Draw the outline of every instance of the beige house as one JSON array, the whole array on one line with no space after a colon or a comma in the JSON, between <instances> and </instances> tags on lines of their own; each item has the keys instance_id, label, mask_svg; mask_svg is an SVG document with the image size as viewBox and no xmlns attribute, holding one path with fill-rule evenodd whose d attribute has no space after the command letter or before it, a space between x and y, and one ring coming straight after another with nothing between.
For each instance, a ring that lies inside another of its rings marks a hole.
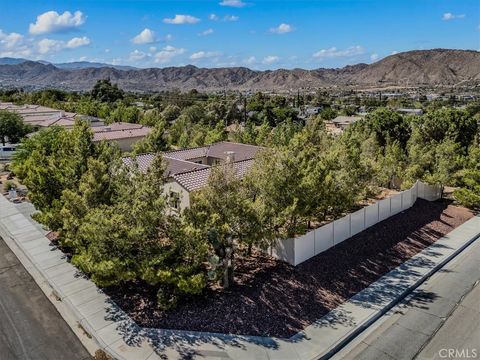
<instances>
[{"instance_id":1,"label":"beige house","mask_svg":"<svg viewBox=\"0 0 480 360\"><path fill-rule=\"evenodd\" d=\"M60 110L37 105L16 105L12 103L4 103L0 102L0 110L10 111L19 114L22 118L25 124L29 124L38 129L54 126L58 126L70 129L74 127L75 121L80 120L88 122L94 134L94 142L98 142L104 140L117 143L120 149L125 152L131 151L134 144L142 139L151 132L151 128L144 125L119 122L108 125L104 124L103 120L95 117L81 115Z\"/></svg>"},{"instance_id":2,"label":"beige house","mask_svg":"<svg viewBox=\"0 0 480 360\"><path fill-rule=\"evenodd\" d=\"M104 140L117 143L121 151L128 152L132 150L135 143L141 140L151 132L152 128L138 124L126 123L118 122L120 123L113 123L108 125L96 126L91 128L94 134L93 141L98 142Z\"/></svg>"},{"instance_id":3,"label":"beige house","mask_svg":"<svg viewBox=\"0 0 480 360\"><path fill-rule=\"evenodd\" d=\"M190 194L195 191L199 190L207 184L210 174L212 166L221 166L227 162L231 162L238 177L243 177L253 164L255 155L263 148L257 146L227 142L220 142L210 145L201 147L164 152L163 157L167 165L165 173L167 180L164 191L169 200L170 207L173 212L178 212L190 206ZM141 171L146 171L154 159L155 154L143 154L136 157L135 159ZM131 165L134 160L132 157L124 157L123 162L127 165Z\"/></svg>"},{"instance_id":4,"label":"beige house","mask_svg":"<svg viewBox=\"0 0 480 360\"><path fill-rule=\"evenodd\" d=\"M325 121L325 125L328 132L333 135L338 135L342 134L345 129L352 124L364 118L357 116L338 116L330 121Z\"/></svg>"}]
</instances>

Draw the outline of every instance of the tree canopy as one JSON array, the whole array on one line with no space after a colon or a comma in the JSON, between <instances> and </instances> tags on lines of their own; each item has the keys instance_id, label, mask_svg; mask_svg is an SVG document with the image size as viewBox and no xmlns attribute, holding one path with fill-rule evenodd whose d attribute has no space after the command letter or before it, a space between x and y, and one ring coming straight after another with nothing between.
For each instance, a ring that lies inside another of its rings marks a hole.
<instances>
[{"instance_id":1,"label":"tree canopy","mask_svg":"<svg viewBox=\"0 0 480 360\"><path fill-rule=\"evenodd\" d=\"M11 143L17 143L26 135L33 130L31 126L24 124L23 120L21 116L15 113L8 112L4 110L0 110L0 139L3 145L5 145L7 141Z\"/></svg>"}]
</instances>

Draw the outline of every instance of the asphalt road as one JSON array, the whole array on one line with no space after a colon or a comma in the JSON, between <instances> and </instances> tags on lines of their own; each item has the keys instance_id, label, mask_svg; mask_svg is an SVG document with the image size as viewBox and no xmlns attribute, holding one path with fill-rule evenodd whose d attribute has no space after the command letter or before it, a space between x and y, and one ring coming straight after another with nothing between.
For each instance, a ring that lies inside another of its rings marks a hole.
<instances>
[{"instance_id":1,"label":"asphalt road","mask_svg":"<svg viewBox=\"0 0 480 360\"><path fill-rule=\"evenodd\" d=\"M336 355L333 359L377 360L409 360L416 359L420 360L443 359L480 359L480 238L419 287L406 302L398 306L367 329Z\"/></svg>"},{"instance_id":2,"label":"asphalt road","mask_svg":"<svg viewBox=\"0 0 480 360\"><path fill-rule=\"evenodd\" d=\"M62 318L55 308L2 239L0 237L0 360L15 360L19 359L44 360L70 360L91 359L91 357L76 336Z\"/></svg>"}]
</instances>

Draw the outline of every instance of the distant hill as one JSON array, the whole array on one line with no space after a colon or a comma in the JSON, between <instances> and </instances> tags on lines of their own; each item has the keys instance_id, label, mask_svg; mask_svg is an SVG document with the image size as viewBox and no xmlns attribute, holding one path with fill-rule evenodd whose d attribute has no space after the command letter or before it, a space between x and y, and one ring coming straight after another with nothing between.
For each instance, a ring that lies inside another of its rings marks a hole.
<instances>
[{"instance_id":1,"label":"distant hill","mask_svg":"<svg viewBox=\"0 0 480 360\"><path fill-rule=\"evenodd\" d=\"M1 59L0 57L0 65L15 65L20 64L28 60L21 58L2 57Z\"/></svg>"},{"instance_id":2,"label":"distant hill","mask_svg":"<svg viewBox=\"0 0 480 360\"><path fill-rule=\"evenodd\" d=\"M51 64L58 68L63 69L71 69L94 68L111 67L116 69L123 70L134 70L138 68L130 66L118 65L114 65L103 63L83 61L62 63L52 63L42 60L34 61L46 65ZM32 61L27 59L21 58L16 58L4 57L0 59L0 65L17 65L22 63Z\"/></svg>"},{"instance_id":3,"label":"distant hill","mask_svg":"<svg viewBox=\"0 0 480 360\"><path fill-rule=\"evenodd\" d=\"M0 86L10 86L36 88L52 87L73 90L90 90L97 80L109 78L123 89L134 91L156 91L168 89L177 89L220 90L227 89L250 90L314 89L320 87L347 86L365 87L370 86L423 86L480 84L480 52L469 50L457 50L436 49L405 52L389 56L373 64L359 64L338 69L319 69L311 70L295 69L291 70L257 71L242 67L220 68L209 69L192 66L142 69L118 68L109 65L85 62L53 65L29 61L15 62L20 59L10 59L10 64L4 64L0 60Z\"/></svg>"},{"instance_id":4,"label":"distant hill","mask_svg":"<svg viewBox=\"0 0 480 360\"><path fill-rule=\"evenodd\" d=\"M73 69L94 68L111 67L120 70L136 70L137 68L131 66L115 65L108 64L95 62L81 61L77 62L57 63L53 64L58 68L63 69Z\"/></svg>"}]
</instances>

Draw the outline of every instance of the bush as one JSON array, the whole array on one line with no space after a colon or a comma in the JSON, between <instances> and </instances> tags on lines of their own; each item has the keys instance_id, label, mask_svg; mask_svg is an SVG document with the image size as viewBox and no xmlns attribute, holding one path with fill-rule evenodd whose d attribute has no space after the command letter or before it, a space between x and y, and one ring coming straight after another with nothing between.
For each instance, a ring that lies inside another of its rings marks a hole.
<instances>
[{"instance_id":1,"label":"bush","mask_svg":"<svg viewBox=\"0 0 480 360\"><path fill-rule=\"evenodd\" d=\"M463 188L455 190L453 194L458 203L468 208L473 209L480 209L480 193L476 193L475 191L469 189Z\"/></svg>"},{"instance_id":2,"label":"bush","mask_svg":"<svg viewBox=\"0 0 480 360\"><path fill-rule=\"evenodd\" d=\"M13 190L17 188L16 184L14 182L7 180L4 185L5 192L6 191Z\"/></svg>"}]
</instances>

